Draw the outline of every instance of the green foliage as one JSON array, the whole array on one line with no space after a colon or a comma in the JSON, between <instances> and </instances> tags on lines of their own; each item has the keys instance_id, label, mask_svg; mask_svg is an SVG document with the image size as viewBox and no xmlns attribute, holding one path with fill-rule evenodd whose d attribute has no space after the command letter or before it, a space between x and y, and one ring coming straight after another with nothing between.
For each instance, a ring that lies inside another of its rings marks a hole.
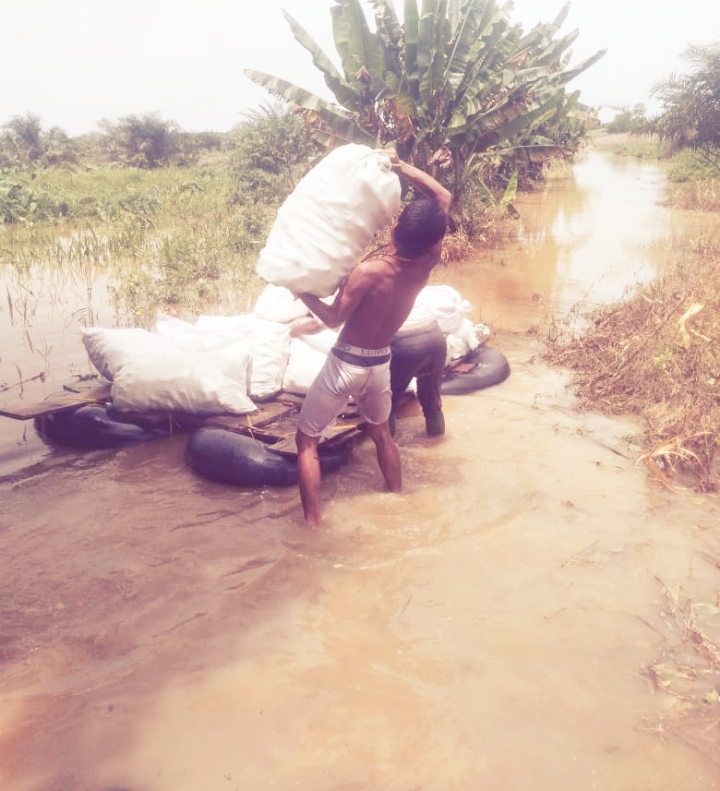
<instances>
[{"instance_id":1,"label":"green foliage","mask_svg":"<svg viewBox=\"0 0 720 791\"><path fill-rule=\"evenodd\" d=\"M704 46L690 46L682 54L691 69L684 75L673 74L657 82L652 91L662 104L662 113L653 120L653 129L662 139L669 140L676 149L690 148L706 150L709 154L720 145L720 43Z\"/></svg>"},{"instance_id":2,"label":"green foliage","mask_svg":"<svg viewBox=\"0 0 720 791\"><path fill-rule=\"evenodd\" d=\"M70 168L42 168L15 171L0 180L0 264L24 273L44 267L85 285L100 277L109 284L122 324L152 324L157 308L182 313L200 310L246 311L246 304L236 305L233 301L255 287L254 266L274 219L276 206L261 200L238 203L234 198L238 175L228 170L229 153L217 150L197 164L150 169L86 163ZM225 145L224 135L216 142Z\"/></svg>"},{"instance_id":3,"label":"green foliage","mask_svg":"<svg viewBox=\"0 0 720 791\"><path fill-rule=\"evenodd\" d=\"M311 139L311 130L299 116L291 112L286 104L276 103L266 105L247 115L246 120L233 130L230 148L230 162L231 172L235 180L235 200L241 204L260 201L276 206L291 193L295 186L310 168L318 153L318 149Z\"/></svg>"},{"instance_id":4,"label":"green foliage","mask_svg":"<svg viewBox=\"0 0 720 791\"><path fill-rule=\"evenodd\" d=\"M637 104L631 108L624 106L617 108L618 112L611 122L605 125L605 130L610 134L646 134L649 130L648 119L646 115L646 108L644 104Z\"/></svg>"},{"instance_id":5,"label":"green foliage","mask_svg":"<svg viewBox=\"0 0 720 791\"><path fill-rule=\"evenodd\" d=\"M720 157L720 150L707 152L689 149L680 152L673 157L672 165L668 173L669 180L676 183L691 181L699 181L717 177L717 161Z\"/></svg>"},{"instance_id":6,"label":"green foliage","mask_svg":"<svg viewBox=\"0 0 720 791\"><path fill-rule=\"evenodd\" d=\"M42 166L54 166L75 162L77 158L76 150L74 144L64 131L57 126L46 131L42 129L40 117L30 114L24 117L16 116L0 128L0 168L9 169L29 169Z\"/></svg>"},{"instance_id":7,"label":"green foliage","mask_svg":"<svg viewBox=\"0 0 720 791\"><path fill-rule=\"evenodd\" d=\"M150 169L179 162L182 148L180 144L181 132L176 123L169 121L164 121L156 114L148 114L140 116L131 115L113 122L106 119L99 122L103 134L101 145L110 161L126 166Z\"/></svg>"},{"instance_id":8,"label":"green foliage","mask_svg":"<svg viewBox=\"0 0 720 791\"><path fill-rule=\"evenodd\" d=\"M0 180L0 220L4 223L12 223L42 220L52 217L65 216L67 212L67 206L64 202L56 203L50 196L39 194L25 184L6 180Z\"/></svg>"},{"instance_id":9,"label":"green foliage","mask_svg":"<svg viewBox=\"0 0 720 791\"><path fill-rule=\"evenodd\" d=\"M491 184L499 170L501 182L507 183L512 172L556 155L560 149L576 146L582 127L580 116L576 116L577 132L568 127L555 139L539 133L544 124L546 133L561 131L562 121L577 109L577 94L566 95L565 84L604 55L600 52L570 70L568 49L578 32L555 38L568 13L568 4L552 23L537 25L528 35L507 20L511 4L500 7L492 0L423 0L420 11L415 0L404 0L404 24L400 24L391 0L372 0L376 30L371 31L359 0L337 0L331 11L335 46L342 65L341 72L292 16L285 14L296 39L311 55L338 103L330 103L285 80L253 70L245 72L251 79L298 106L318 140L329 146L348 141L382 146L393 143L402 157L438 176L453 192L456 210L461 215L475 183Z\"/></svg>"},{"instance_id":10,"label":"green foliage","mask_svg":"<svg viewBox=\"0 0 720 791\"><path fill-rule=\"evenodd\" d=\"M660 160L667 159L670 155L666 144L662 142L654 135L649 136L645 135L623 135L616 137L613 136L609 138L612 150L616 155L631 157L636 159L655 160Z\"/></svg>"}]
</instances>

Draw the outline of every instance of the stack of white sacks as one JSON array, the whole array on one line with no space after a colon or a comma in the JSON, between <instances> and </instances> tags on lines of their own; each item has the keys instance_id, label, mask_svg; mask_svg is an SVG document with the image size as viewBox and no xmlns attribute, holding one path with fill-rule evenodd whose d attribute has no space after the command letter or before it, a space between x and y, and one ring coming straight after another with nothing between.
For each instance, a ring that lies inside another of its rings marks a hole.
<instances>
[{"instance_id":1,"label":"stack of white sacks","mask_svg":"<svg viewBox=\"0 0 720 791\"><path fill-rule=\"evenodd\" d=\"M296 334L309 315L304 305L283 287L268 285L258 298L253 312L230 317L200 316L194 324L163 314L159 314L154 330L87 328L82 330L84 344L93 365L112 385L111 395L114 406L121 410L140 411L157 409L212 414L253 412L258 402L272 397L283 391L301 395L306 393L323 364L337 337L337 332L327 328L316 334ZM457 359L479 345L472 322L466 315L470 307L452 287L440 285L426 287L418 296L414 308L435 317L448 338L448 360Z\"/></svg>"},{"instance_id":2,"label":"stack of white sacks","mask_svg":"<svg viewBox=\"0 0 720 791\"><path fill-rule=\"evenodd\" d=\"M387 155L364 146L346 145L332 151L306 175L280 209L257 266L257 272L268 284L256 302L253 312L232 317L201 316L194 325L166 315L159 315L154 332L138 329L83 329L83 340L92 364L112 383L111 395L115 408L131 411L159 409L210 414L225 413L243 414L256 410L256 402L273 397L282 390L298 394L306 393L328 354L338 334L328 329L313 335L298 334L299 326L309 316L306 306L292 294L306 292L325 298L334 293L378 231L388 223L400 207L400 184ZM427 286L419 295L413 311L434 315L448 338L448 358L457 358L479 345L472 323L465 315L471 307L449 286Z\"/></svg>"}]
</instances>

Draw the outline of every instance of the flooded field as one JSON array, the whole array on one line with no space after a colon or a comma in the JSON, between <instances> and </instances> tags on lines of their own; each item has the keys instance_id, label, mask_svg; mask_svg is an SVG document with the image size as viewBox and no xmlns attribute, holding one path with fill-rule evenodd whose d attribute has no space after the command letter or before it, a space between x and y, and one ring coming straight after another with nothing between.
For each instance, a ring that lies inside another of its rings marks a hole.
<instances>
[{"instance_id":1,"label":"flooded field","mask_svg":"<svg viewBox=\"0 0 720 791\"><path fill-rule=\"evenodd\" d=\"M451 284L474 305L472 318L488 323L514 371L506 383L476 394L445 398L447 435L428 440L422 418L412 406L397 425L406 486L400 496L384 492L373 449L362 442L347 468L322 483L327 529L308 531L295 489L240 490L198 479L185 462L182 435L113 451L76 452L43 446L31 426L0 418L0 787L9 791L174 791L307 788L319 791L499 788L514 790L600 789L669 791L720 788L720 614L720 506L713 497L663 490L635 465L637 424L576 411L568 373L540 364L541 328L550 315L571 316L575 308L618 299L633 282L650 278L664 266L671 243L700 221L659 206L664 174L652 165L592 151L572 171L517 204L523 219L519 241L438 272L434 282ZM27 313L1 311L3 344L0 377L8 385L22 378L25 399L42 399L72 376L91 373L77 328L87 316L106 327L118 320L99 283L66 283L46 297L49 280L22 281L5 271L0 292L27 293ZM15 385L2 394L7 403L20 395Z\"/></svg>"}]
</instances>

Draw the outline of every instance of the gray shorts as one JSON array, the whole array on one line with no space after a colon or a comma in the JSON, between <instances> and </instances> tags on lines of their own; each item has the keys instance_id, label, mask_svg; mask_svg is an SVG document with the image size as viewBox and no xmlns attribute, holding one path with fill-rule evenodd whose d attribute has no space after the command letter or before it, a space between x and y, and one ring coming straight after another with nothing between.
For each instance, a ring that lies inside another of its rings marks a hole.
<instances>
[{"instance_id":1,"label":"gray shorts","mask_svg":"<svg viewBox=\"0 0 720 791\"><path fill-rule=\"evenodd\" d=\"M298 429L309 437L319 437L333 424L338 415L346 407L349 396L353 397L363 418L369 423L377 425L387 422L391 408L390 365L389 361L371 365L356 365L348 363L331 352L325 364L312 385L303 403L298 422Z\"/></svg>"}]
</instances>

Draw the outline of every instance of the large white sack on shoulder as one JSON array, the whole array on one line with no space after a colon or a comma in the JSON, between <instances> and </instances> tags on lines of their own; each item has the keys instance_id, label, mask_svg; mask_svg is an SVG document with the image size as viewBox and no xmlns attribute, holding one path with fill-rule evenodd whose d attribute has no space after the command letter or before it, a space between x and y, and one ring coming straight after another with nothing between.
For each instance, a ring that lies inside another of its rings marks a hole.
<instances>
[{"instance_id":1,"label":"large white sack on shoulder","mask_svg":"<svg viewBox=\"0 0 720 791\"><path fill-rule=\"evenodd\" d=\"M456 332L460 329L464 315L472 309L469 302L463 299L455 289L448 285L425 286L419 293L414 304L414 309L427 311L435 318L443 332L447 334Z\"/></svg>"},{"instance_id":2,"label":"large white sack on shoulder","mask_svg":"<svg viewBox=\"0 0 720 791\"><path fill-rule=\"evenodd\" d=\"M160 355L153 353L140 356L125 363L115 376L111 392L113 404L117 409L134 411L151 410L166 410L205 414L243 414L257 410L256 406L247 395L246 384L242 384L224 373L222 369L230 364L226 350L220 350L220 360L212 354L189 354L174 348L170 353ZM243 362L235 361L241 368ZM247 371L247 355L244 367Z\"/></svg>"},{"instance_id":3,"label":"large white sack on shoulder","mask_svg":"<svg viewBox=\"0 0 720 791\"><path fill-rule=\"evenodd\" d=\"M287 392L302 395L306 395L327 359L327 354L313 348L304 341L307 336L293 338L291 342L289 359L283 376L282 389Z\"/></svg>"},{"instance_id":4,"label":"large white sack on shoulder","mask_svg":"<svg viewBox=\"0 0 720 791\"><path fill-rule=\"evenodd\" d=\"M135 358L139 355L150 352L156 352L160 355L173 348L171 342L157 334L140 328L125 328L111 329L96 327L81 328L82 340L92 364L104 378L112 381L124 363Z\"/></svg>"},{"instance_id":5,"label":"large white sack on shoulder","mask_svg":"<svg viewBox=\"0 0 720 791\"><path fill-rule=\"evenodd\" d=\"M285 323L292 322L299 318L309 315L310 310L285 287L268 284L257 298L253 311L256 316L267 320Z\"/></svg>"},{"instance_id":6,"label":"large white sack on shoulder","mask_svg":"<svg viewBox=\"0 0 720 791\"><path fill-rule=\"evenodd\" d=\"M294 293L310 293L322 298L332 294L342 278L350 272L376 233L388 223L400 207L401 191L399 177L392 171L391 160L381 151L357 144L348 144L335 149L320 161L299 183L280 208L266 244L260 254L256 267L258 275L269 283L289 288Z\"/></svg>"}]
</instances>

